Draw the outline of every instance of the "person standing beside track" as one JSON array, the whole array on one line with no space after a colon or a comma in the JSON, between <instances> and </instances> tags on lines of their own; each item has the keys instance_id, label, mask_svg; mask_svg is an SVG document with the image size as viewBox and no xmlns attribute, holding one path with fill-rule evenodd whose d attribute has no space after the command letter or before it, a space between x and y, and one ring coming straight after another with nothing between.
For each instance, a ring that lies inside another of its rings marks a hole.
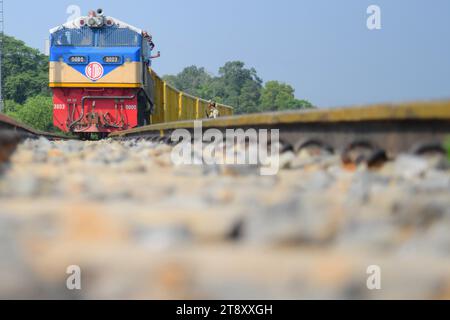
<instances>
[{"instance_id":1,"label":"person standing beside track","mask_svg":"<svg viewBox=\"0 0 450 320\"><path fill-rule=\"evenodd\" d=\"M211 119L215 119L219 117L220 115L220 113L217 107L217 105L215 101L210 100L209 103L207 113L207 117Z\"/></svg>"}]
</instances>

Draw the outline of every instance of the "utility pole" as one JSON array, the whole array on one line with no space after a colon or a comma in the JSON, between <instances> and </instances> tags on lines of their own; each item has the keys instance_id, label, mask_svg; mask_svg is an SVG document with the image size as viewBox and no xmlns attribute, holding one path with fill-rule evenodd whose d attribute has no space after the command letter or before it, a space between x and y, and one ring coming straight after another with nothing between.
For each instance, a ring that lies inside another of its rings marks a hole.
<instances>
[{"instance_id":1,"label":"utility pole","mask_svg":"<svg viewBox=\"0 0 450 320\"><path fill-rule=\"evenodd\" d=\"M4 110L3 89L3 75L2 71L3 61L3 46L4 26L4 11L3 0L0 0L0 112L1 114Z\"/></svg>"}]
</instances>

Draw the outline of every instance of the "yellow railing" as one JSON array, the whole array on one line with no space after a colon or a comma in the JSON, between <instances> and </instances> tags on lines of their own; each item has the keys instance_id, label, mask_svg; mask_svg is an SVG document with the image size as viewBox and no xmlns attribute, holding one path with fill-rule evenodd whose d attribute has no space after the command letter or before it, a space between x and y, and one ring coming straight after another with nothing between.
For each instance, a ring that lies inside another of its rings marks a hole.
<instances>
[{"instance_id":1,"label":"yellow railing","mask_svg":"<svg viewBox=\"0 0 450 320\"><path fill-rule=\"evenodd\" d=\"M201 119L207 118L208 114L208 101L182 92L172 87L163 80L151 69L151 73L154 83L155 92L154 97L155 106L154 113L151 117L151 124L156 124L160 123L186 120ZM233 108L222 104L217 104L220 117L229 116L233 115Z\"/></svg>"}]
</instances>

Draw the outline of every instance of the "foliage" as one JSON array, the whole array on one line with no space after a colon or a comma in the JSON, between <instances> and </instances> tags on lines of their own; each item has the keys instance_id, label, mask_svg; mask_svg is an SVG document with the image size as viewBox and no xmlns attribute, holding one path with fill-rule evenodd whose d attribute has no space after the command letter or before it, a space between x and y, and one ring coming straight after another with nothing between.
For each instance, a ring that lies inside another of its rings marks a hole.
<instances>
[{"instance_id":1,"label":"foliage","mask_svg":"<svg viewBox=\"0 0 450 320\"><path fill-rule=\"evenodd\" d=\"M170 83L179 90L195 96L201 94L203 87L207 85L213 78L206 72L204 68L198 68L195 66L191 66L186 68L180 73L176 76L166 76L166 81Z\"/></svg>"},{"instance_id":2,"label":"foliage","mask_svg":"<svg viewBox=\"0 0 450 320\"><path fill-rule=\"evenodd\" d=\"M235 107L236 113L248 113L257 111L259 102L262 85L262 80L258 77L255 69L246 69L244 63L239 61L232 62L227 62L224 66L219 69L219 79L223 89L222 96L224 103Z\"/></svg>"},{"instance_id":3,"label":"foliage","mask_svg":"<svg viewBox=\"0 0 450 320\"><path fill-rule=\"evenodd\" d=\"M2 68L4 102L4 112L17 120L34 128L45 131L54 131L52 116L52 101L48 87L48 58L37 50L26 46L24 42L4 34L3 41L3 68Z\"/></svg>"},{"instance_id":4,"label":"foliage","mask_svg":"<svg viewBox=\"0 0 450 320\"><path fill-rule=\"evenodd\" d=\"M237 61L228 62L220 68L218 77L208 74L205 69L194 66L187 67L180 73L176 75L167 75L163 77L168 83L180 90L188 93L192 95L201 97L208 100L211 99L235 107L235 114L262 112L260 111L267 111L312 108L313 106L309 101L296 99L294 93L294 89L289 85L275 81L268 81L263 88L263 80L257 75L257 71L253 68L248 69L243 62Z\"/></svg>"},{"instance_id":5,"label":"foliage","mask_svg":"<svg viewBox=\"0 0 450 320\"><path fill-rule=\"evenodd\" d=\"M293 87L287 84L276 81L268 81L262 90L260 104L261 102L261 109L265 111L271 111L288 110L306 108L313 108L312 104L305 100L299 100L295 98L295 91Z\"/></svg>"},{"instance_id":6,"label":"foliage","mask_svg":"<svg viewBox=\"0 0 450 320\"><path fill-rule=\"evenodd\" d=\"M9 100L5 102L6 110L6 114L10 116L20 122L28 125L36 129L48 132L55 131L53 124L53 107L52 98L47 96L37 95L39 96L32 97L27 100L24 105L19 105Z\"/></svg>"},{"instance_id":7,"label":"foliage","mask_svg":"<svg viewBox=\"0 0 450 320\"><path fill-rule=\"evenodd\" d=\"M5 100L4 103L4 113L7 114L12 114L16 112L16 111L22 106L13 100Z\"/></svg>"},{"instance_id":8,"label":"foliage","mask_svg":"<svg viewBox=\"0 0 450 320\"><path fill-rule=\"evenodd\" d=\"M29 98L38 95L43 95L50 96L50 91L48 88L48 58L37 50L26 46L25 43L12 37L4 35L3 42L3 70L4 96L4 100L12 100L18 103L23 104Z\"/></svg>"},{"instance_id":9,"label":"foliage","mask_svg":"<svg viewBox=\"0 0 450 320\"><path fill-rule=\"evenodd\" d=\"M48 74L43 74L41 73L35 74L31 72L26 72L9 77L5 82L4 89L5 98L10 99L20 104L24 103L28 98L38 95L44 95L48 96Z\"/></svg>"},{"instance_id":10,"label":"foliage","mask_svg":"<svg viewBox=\"0 0 450 320\"><path fill-rule=\"evenodd\" d=\"M450 136L448 137L447 137L445 145L445 147L447 151L447 158L450 163Z\"/></svg>"}]
</instances>

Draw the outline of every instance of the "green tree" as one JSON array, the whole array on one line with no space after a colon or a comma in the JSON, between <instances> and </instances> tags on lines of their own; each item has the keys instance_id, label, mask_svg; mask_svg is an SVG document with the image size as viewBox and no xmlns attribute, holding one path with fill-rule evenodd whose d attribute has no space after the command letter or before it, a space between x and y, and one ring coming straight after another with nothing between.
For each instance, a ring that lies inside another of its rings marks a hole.
<instances>
[{"instance_id":1,"label":"green tree","mask_svg":"<svg viewBox=\"0 0 450 320\"><path fill-rule=\"evenodd\" d=\"M4 92L6 99L10 99L16 102L21 104L25 102L28 98L37 95L48 95L48 73L43 73L25 72L10 76L5 82L4 88Z\"/></svg>"},{"instance_id":2,"label":"green tree","mask_svg":"<svg viewBox=\"0 0 450 320\"><path fill-rule=\"evenodd\" d=\"M266 111L290 110L295 109L309 108L313 107L312 104L305 100L299 100L295 98L295 91L293 87L287 84L276 81L268 81L262 90L260 102L261 110Z\"/></svg>"},{"instance_id":3,"label":"green tree","mask_svg":"<svg viewBox=\"0 0 450 320\"><path fill-rule=\"evenodd\" d=\"M50 132L55 130L53 126L53 105L51 97L39 95L28 99L25 104L21 106L16 104L11 103L10 106L14 106L14 110L9 110L6 114L14 118L18 121L39 130Z\"/></svg>"},{"instance_id":4,"label":"green tree","mask_svg":"<svg viewBox=\"0 0 450 320\"><path fill-rule=\"evenodd\" d=\"M262 86L262 79L258 77L256 70L253 68L249 69L245 68L245 64L240 61L234 61L230 62L227 62L224 66L219 69L219 76L223 91L221 92L223 100L225 103L235 107L235 112L236 114L253 112L255 110L259 100Z\"/></svg>"},{"instance_id":5,"label":"green tree","mask_svg":"<svg viewBox=\"0 0 450 320\"><path fill-rule=\"evenodd\" d=\"M197 96L204 93L205 88L208 88L213 78L206 72L204 68L199 68L195 66L191 66L186 68L181 72L175 76L166 76L162 78L173 86L182 91L192 95Z\"/></svg>"},{"instance_id":6,"label":"green tree","mask_svg":"<svg viewBox=\"0 0 450 320\"><path fill-rule=\"evenodd\" d=\"M227 63L219 69L219 76L211 76L205 69L194 66L187 67L183 71L176 75L167 75L163 77L168 83L180 90L207 100L212 99L218 102L233 106L236 114L261 112L262 111L289 110L293 109L312 108L312 104L305 100L299 100L295 98L295 91L290 85L274 81L270 81L266 83L265 87L261 86L263 82L254 68L246 68L244 63L240 61L227 62Z\"/></svg>"},{"instance_id":7,"label":"green tree","mask_svg":"<svg viewBox=\"0 0 450 320\"><path fill-rule=\"evenodd\" d=\"M4 113L7 114L12 114L16 112L16 111L22 106L13 100L5 100L4 103Z\"/></svg>"},{"instance_id":8,"label":"green tree","mask_svg":"<svg viewBox=\"0 0 450 320\"><path fill-rule=\"evenodd\" d=\"M216 77L209 74L205 69L194 66L187 67L183 71L176 75L167 75L162 77L171 85L180 90L207 100L212 99L220 103L224 103L234 107L236 114L266 111L287 110L298 109L313 108L312 104L305 100L300 100L295 98L295 91L290 85L276 81L270 81L263 87L263 82L254 68L247 69L242 61L232 61L227 63L219 69L219 75Z\"/></svg>"},{"instance_id":9,"label":"green tree","mask_svg":"<svg viewBox=\"0 0 450 320\"><path fill-rule=\"evenodd\" d=\"M450 163L450 137L447 137L445 143L445 147L447 151L447 159Z\"/></svg>"},{"instance_id":10,"label":"green tree","mask_svg":"<svg viewBox=\"0 0 450 320\"><path fill-rule=\"evenodd\" d=\"M261 87L260 83L251 80L247 80L242 87L240 93L239 97L239 101L237 113L256 113L261 111L259 106L259 102L261 94Z\"/></svg>"},{"instance_id":11,"label":"green tree","mask_svg":"<svg viewBox=\"0 0 450 320\"><path fill-rule=\"evenodd\" d=\"M235 107L235 112L239 113L258 112L258 105L263 81L259 78L255 69L246 69L244 63L239 61L233 61L225 64L219 71L219 76L215 77L210 75L205 69L194 66L187 67L183 71L176 75L167 75L162 78L176 88L192 95L200 97L207 100L212 99L220 103L224 103Z\"/></svg>"},{"instance_id":12,"label":"green tree","mask_svg":"<svg viewBox=\"0 0 450 320\"><path fill-rule=\"evenodd\" d=\"M306 100L301 100L297 99L295 100L294 109L312 109L316 108L312 103Z\"/></svg>"},{"instance_id":13,"label":"green tree","mask_svg":"<svg viewBox=\"0 0 450 320\"><path fill-rule=\"evenodd\" d=\"M48 88L48 58L37 50L26 46L24 42L5 35L3 41L3 67L4 99L8 99L13 100L18 103L23 103L29 98L36 95L45 95L50 96L50 91Z\"/></svg>"}]
</instances>

